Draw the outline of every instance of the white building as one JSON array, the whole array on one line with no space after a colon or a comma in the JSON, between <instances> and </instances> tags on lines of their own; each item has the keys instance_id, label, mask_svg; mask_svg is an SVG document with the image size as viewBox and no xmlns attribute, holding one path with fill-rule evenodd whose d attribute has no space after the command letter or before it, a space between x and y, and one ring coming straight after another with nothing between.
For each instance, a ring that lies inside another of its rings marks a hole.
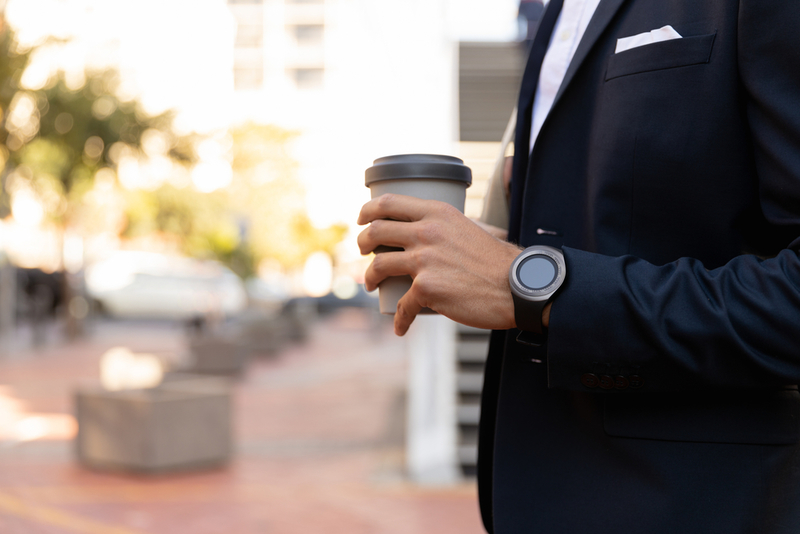
<instances>
[{"instance_id":1,"label":"white building","mask_svg":"<svg viewBox=\"0 0 800 534\"><path fill-rule=\"evenodd\" d=\"M386 0L227 0L238 25L234 58L235 116L240 120L253 119L300 131L295 155L301 166L300 177L307 187L310 214L314 222L322 226L336 222L353 223L361 205L369 196L363 184L363 171L375 158L389 154L421 152L459 155L458 134L458 41L463 38L507 39L515 34L516 1L490 2L486 0L408 0L401 2ZM479 182L472 193L481 194Z\"/></svg>"}]
</instances>

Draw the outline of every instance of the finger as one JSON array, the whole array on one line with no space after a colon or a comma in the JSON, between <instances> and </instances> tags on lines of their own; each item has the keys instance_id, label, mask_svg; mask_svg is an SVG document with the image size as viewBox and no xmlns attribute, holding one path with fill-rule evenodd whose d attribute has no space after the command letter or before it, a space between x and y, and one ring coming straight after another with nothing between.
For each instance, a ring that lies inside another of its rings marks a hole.
<instances>
[{"instance_id":1,"label":"finger","mask_svg":"<svg viewBox=\"0 0 800 534\"><path fill-rule=\"evenodd\" d=\"M392 276L415 275L414 267L411 261L411 255L404 251L398 251L394 252L386 252L376 255L373 261L367 269L364 276L364 281L367 291L373 291L385 279Z\"/></svg>"},{"instance_id":2,"label":"finger","mask_svg":"<svg viewBox=\"0 0 800 534\"><path fill-rule=\"evenodd\" d=\"M411 223L385 220L375 220L364 230L358 236L357 241L361 254L366 255L373 251L380 245L392 247L407 248L412 241L412 233Z\"/></svg>"},{"instance_id":3,"label":"finger","mask_svg":"<svg viewBox=\"0 0 800 534\"><path fill-rule=\"evenodd\" d=\"M360 226L379 219L393 219L397 221L414 221L422 219L431 208L431 201L408 196L392 194L385 194L371 200L363 205L357 222Z\"/></svg>"},{"instance_id":4,"label":"finger","mask_svg":"<svg viewBox=\"0 0 800 534\"><path fill-rule=\"evenodd\" d=\"M413 287L399 300L394 320L394 326L395 334L399 336L404 336L416 317L424 307L419 301Z\"/></svg>"}]
</instances>

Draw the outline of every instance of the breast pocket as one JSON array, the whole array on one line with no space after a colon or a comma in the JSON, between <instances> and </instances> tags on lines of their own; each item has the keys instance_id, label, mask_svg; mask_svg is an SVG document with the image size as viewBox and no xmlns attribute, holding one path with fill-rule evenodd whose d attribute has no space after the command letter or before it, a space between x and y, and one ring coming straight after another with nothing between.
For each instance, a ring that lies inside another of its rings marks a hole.
<instances>
[{"instance_id":1,"label":"breast pocket","mask_svg":"<svg viewBox=\"0 0 800 534\"><path fill-rule=\"evenodd\" d=\"M612 55L609 59L605 77L606 81L623 76L658 70L662 70L707 63L710 61L711 53L716 35L716 32L712 34L674 39L637 47Z\"/></svg>"}]
</instances>

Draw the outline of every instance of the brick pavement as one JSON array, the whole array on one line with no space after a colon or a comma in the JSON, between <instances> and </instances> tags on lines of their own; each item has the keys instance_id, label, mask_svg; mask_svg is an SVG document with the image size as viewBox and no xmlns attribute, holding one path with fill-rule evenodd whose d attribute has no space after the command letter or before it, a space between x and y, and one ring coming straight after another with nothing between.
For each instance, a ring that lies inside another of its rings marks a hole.
<instances>
[{"instance_id":1,"label":"brick pavement","mask_svg":"<svg viewBox=\"0 0 800 534\"><path fill-rule=\"evenodd\" d=\"M318 322L307 344L291 346L275 358L254 360L235 388L236 459L228 466L211 471L155 476L94 472L75 465L68 436L75 431L69 425L72 390L78 382L97 379L99 355L112 346L125 345L137 352L175 353L183 349L182 331L164 324L101 322L88 337L73 343L53 343L39 350L18 350L0 357L0 432L13 419L35 414L54 422L49 438L18 443L0 438L0 534L218 534L282 533L413 534L481 534L474 485L443 488L419 488L405 481L403 474L403 396L405 373L403 342L392 336L390 326L353 309Z\"/></svg>"}]
</instances>

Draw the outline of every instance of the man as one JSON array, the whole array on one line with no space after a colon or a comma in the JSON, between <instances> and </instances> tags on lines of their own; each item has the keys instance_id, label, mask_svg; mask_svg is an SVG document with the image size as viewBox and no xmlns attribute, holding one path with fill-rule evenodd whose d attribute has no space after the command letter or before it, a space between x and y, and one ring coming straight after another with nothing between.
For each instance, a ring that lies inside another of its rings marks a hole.
<instances>
[{"instance_id":1,"label":"man","mask_svg":"<svg viewBox=\"0 0 800 534\"><path fill-rule=\"evenodd\" d=\"M562 250L566 279L539 314L512 293L508 273L521 248L493 237L447 206L400 196L380 197L363 206L359 223L372 223L358 238L364 254L381 243L406 249L377 256L365 276L370 290L388 275L411 274L415 284L398 305L394 330L402 335L423 306L466 324L494 329L485 375L479 457L479 490L484 524L489 532L800 533L800 198L800 3L777 0L564 0L552 0L542 18L521 89L510 204L509 240L521 246L546 245ZM531 339L517 329L535 330L541 323L547 340Z\"/></svg>"}]
</instances>

